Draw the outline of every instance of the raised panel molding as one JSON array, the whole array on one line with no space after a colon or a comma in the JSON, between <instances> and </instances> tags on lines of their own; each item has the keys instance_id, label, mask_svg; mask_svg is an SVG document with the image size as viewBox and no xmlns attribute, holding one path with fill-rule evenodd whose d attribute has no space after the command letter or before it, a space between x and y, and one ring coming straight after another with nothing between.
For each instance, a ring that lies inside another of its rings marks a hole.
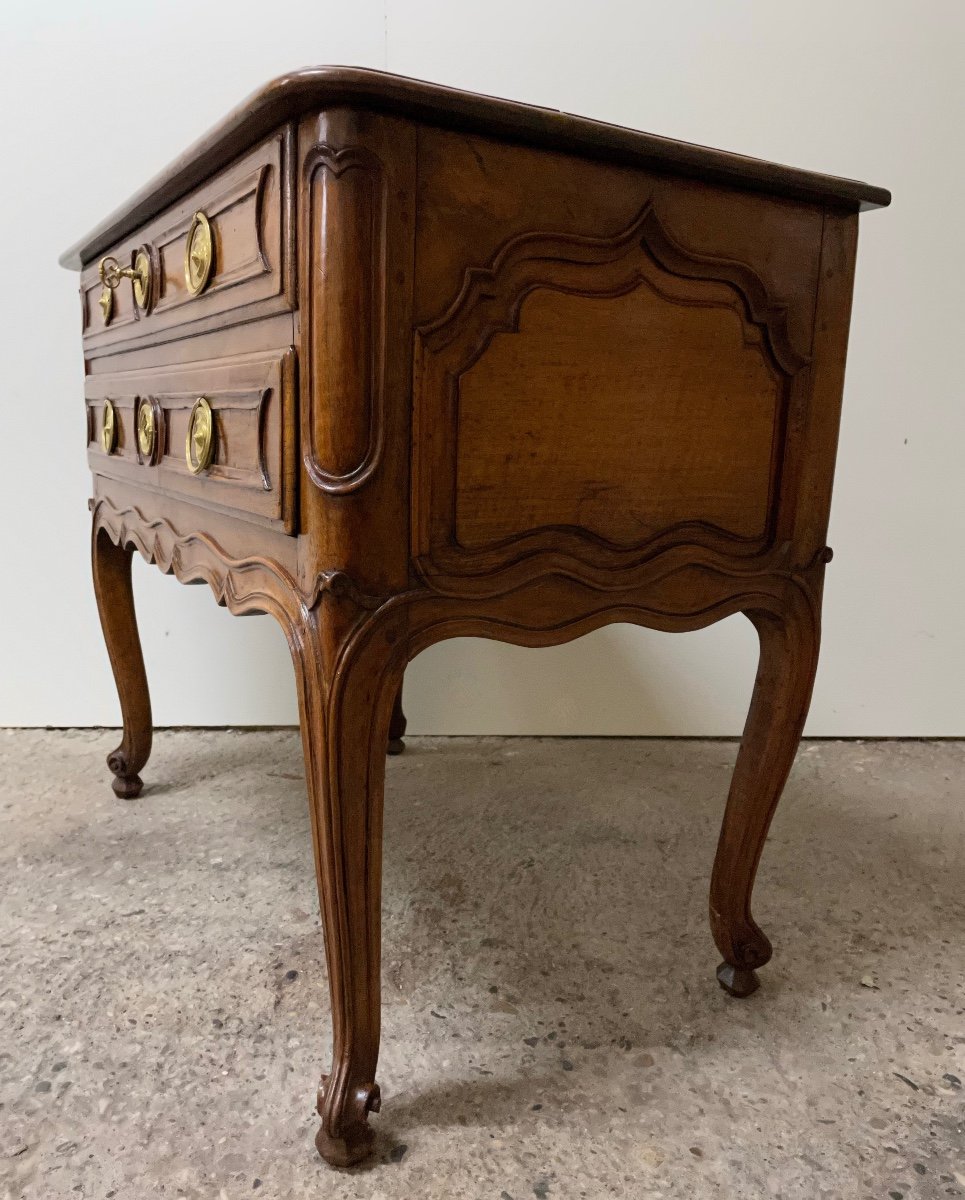
<instances>
[{"instance_id":1,"label":"raised panel molding","mask_svg":"<svg viewBox=\"0 0 965 1200\"><path fill-rule=\"evenodd\" d=\"M439 317L417 329L415 381L415 445L421 448L415 468L413 539L418 570L433 587L466 593L497 571L518 580L534 572L564 569L578 578L600 582L608 572L625 581L652 557L679 546L702 546L723 560L772 556L789 413L798 409L808 361L789 338L786 306L774 300L758 274L747 263L690 252L665 231L649 201L625 229L607 238L530 231L507 240L488 265L468 268L457 295ZM638 537L613 538L580 522L544 523L464 545L459 536L459 449L461 392L467 377L490 350L498 334L519 334L526 299L538 291L577 298L618 300L643 288L672 307L729 309L738 316L744 346L759 358L773 382L775 402L766 510L767 528L740 534L704 520L681 520Z\"/></svg>"},{"instance_id":2,"label":"raised panel molding","mask_svg":"<svg viewBox=\"0 0 965 1200\"><path fill-rule=\"evenodd\" d=\"M295 529L294 482L294 350L285 350L86 376L85 391L88 413L88 459L96 475L192 498L235 515L282 525L290 533ZM214 457L208 469L200 475L191 474L184 459L190 413L198 397L204 395L212 406L216 431ZM150 462L141 461L135 434L136 401L149 397L158 407L158 447ZM118 439L114 452L105 456L99 442L100 414L105 399L111 399L117 413Z\"/></svg>"},{"instance_id":3,"label":"raised panel molding","mask_svg":"<svg viewBox=\"0 0 965 1200\"><path fill-rule=\"evenodd\" d=\"M265 242L264 205L273 165L264 162L231 186L205 200L203 207L211 222L216 245L215 269L210 283L203 294L206 299L271 273L273 269ZM157 256L157 299L151 314L157 316L190 305L189 314L198 310L198 299L187 292L182 282L185 239L193 217L193 210L153 236L151 247ZM118 307L108 328L92 328L91 312L100 318L95 305L103 286L97 280L83 291L83 328L85 333L108 333L142 321L147 333L157 322L149 324L137 309ZM235 213L239 225L251 232L250 253L225 265L219 225Z\"/></svg>"},{"instance_id":4,"label":"raised panel molding","mask_svg":"<svg viewBox=\"0 0 965 1200\"><path fill-rule=\"evenodd\" d=\"M146 315L134 307L132 289L126 281L115 289L112 320L105 327L97 304L101 293L97 260L86 263L81 274L82 313L86 355L91 359L112 354L121 348L140 349L197 334L295 309L292 169L294 161L293 131L290 127L279 130L198 189L159 212L128 239L113 246L111 251L125 264L137 246L147 245L155 259L156 276L154 305ZM199 295L191 296L184 281L184 255L187 235L194 213L200 209L210 218L214 243L214 265L209 282Z\"/></svg>"},{"instance_id":5,"label":"raised panel molding","mask_svg":"<svg viewBox=\"0 0 965 1200\"><path fill-rule=\"evenodd\" d=\"M213 295L273 271L264 240L264 198L272 166L265 162L229 188L206 201L204 210L211 221L215 245L215 269L204 295ZM184 260L185 242L193 217L192 212L157 236L157 248L164 266L160 273L162 288L154 311L160 312L193 302L194 298L180 285L177 290L168 290L164 287L172 278L180 280ZM218 254L221 242L219 226L236 210L242 210L238 218L253 231L249 254L226 267L219 263ZM242 211L247 208L253 214L246 218Z\"/></svg>"},{"instance_id":6,"label":"raised panel molding","mask_svg":"<svg viewBox=\"0 0 965 1200\"><path fill-rule=\"evenodd\" d=\"M314 147L305 160L307 261L314 265L305 295L305 321L310 343L301 424L304 463L311 482L329 494L345 494L362 487L378 467L384 446L386 267L387 182L382 162L372 151L358 145L337 150L324 144Z\"/></svg>"},{"instance_id":7,"label":"raised panel molding","mask_svg":"<svg viewBox=\"0 0 965 1200\"><path fill-rule=\"evenodd\" d=\"M809 361L792 344L787 331L787 306L771 298L762 279L750 265L726 258L694 253L681 246L665 229L649 201L624 230L609 238L539 232L525 233L510 239L500 248L489 267L468 267L458 295L438 318L418 328L421 343L433 353L440 353L453 343L471 348L459 363L460 374L474 364L497 332L516 332L522 303L529 291L541 287L588 296L618 295L646 276L642 269L648 255L668 275L694 280L729 284L744 303L747 320L764 331L776 367L791 376ZM608 266L614 268L611 275L600 271Z\"/></svg>"}]
</instances>

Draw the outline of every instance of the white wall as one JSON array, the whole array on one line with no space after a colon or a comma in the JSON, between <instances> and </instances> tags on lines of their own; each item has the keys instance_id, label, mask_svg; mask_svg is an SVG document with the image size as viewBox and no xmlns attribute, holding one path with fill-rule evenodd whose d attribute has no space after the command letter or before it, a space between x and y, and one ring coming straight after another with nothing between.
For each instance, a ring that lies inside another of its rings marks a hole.
<instances>
[{"instance_id":1,"label":"white wall","mask_svg":"<svg viewBox=\"0 0 965 1200\"><path fill-rule=\"evenodd\" d=\"M5 178L0 197L4 299L0 323L4 394L0 402L0 564L0 725L116 724L117 707L89 584L87 495L76 278L56 268L58 254L257 85L292 67L321 62L357 63L562 108L661 133L866 180L893 188L894 207L863 218L838 478L830 540L837 553L828 575L823 658L807 732L817 735L960 735L965 733L965 470L965 410L962 380L965 167L961 147L965 7L955 0L679 0L674 3L493 0L473 5L437 0L232 0L231 4L113 0L6 0L0 64L0 117ZM531 651L472 640L430 649L409 669L406 698L412 732L620 733L735 734L742 725L757 653L751 626L737 617L702 633L676 637L616 626L559 649ZM134 573L157 724L270 724L296 721L291 669L283 637L271 620L237 621L215 607L207 589L181 587L139 561Z\"/></svg>"}]
</instances>

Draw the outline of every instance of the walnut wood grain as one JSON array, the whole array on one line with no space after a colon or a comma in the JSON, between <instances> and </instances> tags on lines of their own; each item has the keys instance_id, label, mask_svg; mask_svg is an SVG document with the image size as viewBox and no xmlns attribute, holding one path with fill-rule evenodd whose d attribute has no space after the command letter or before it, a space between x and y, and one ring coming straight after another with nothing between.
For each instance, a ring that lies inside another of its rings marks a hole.
<instances>
[{"instance_id":1,"label":"walnut wood grain","mask_svg":"<svg viewBox=\"0 0 965 1200\"><path fill-rule=\"evenodd\" d=\"M270 614L281 624L294 663L333 1023L332 1061L318 1088L318 1151L336 1167L357 1163L372 1147L368 1116L379 1109L381 853L385 755L403 749L402 679L406 664L431 644L472 635L529 646L556 646L615 621L684 633L743 612L761 639L757 678L722 824L710 892L711 929L723 959L717 979L732 996L750 995L772 946L752 915L752 890L765 839L801 735L817 663L822 592L860 207L888 203L886 192L556 114L349 68L286 76L255 97L65 256L84 269L86 439L91 470L95 593L122 706L124 737L109 760L118 796L136 796L150 747L151 715L129 581L132 551L184 583L207 583L217 602L237 615ZM161 283L148 312L135 316L123 295L107 333L92 325L95 259L111 246L124 255L147 243L158 256ZM206 202L213 210L221 277L193 301L181 294L173 272L191 213ZM187 413L200 393L213 405L218 439L212 468L195 477L183 463ZM148 456L136 449L135 415L146 402L155 416L160 442ZM99 439L104 400L115 403L118 444L106 455Z\"/></svg>"},{"instance_id":2,"label":"walnut wood grain","mask_svg":"<svg viewBox=\"0 0 965 1200\"><path fill-rule=\"evenodd\" d=\"M626 228L610 238L532 234L513 237L498 250L490 265L467 271L456 300L439 319L420 327L417 349L416 444L435 453L422 461L416 549L426 575L492 573L525 554L557 552L563 542L637 559L650 543L707 535L739 543L736 553L762 552L772 541L791 381L807 360L788 340L785 306L772 299L761 279L746 265L689 251L670 239L648 202ZM737 456L730 439L738 428L743 441Z\"/></svg>"}]
</instances>

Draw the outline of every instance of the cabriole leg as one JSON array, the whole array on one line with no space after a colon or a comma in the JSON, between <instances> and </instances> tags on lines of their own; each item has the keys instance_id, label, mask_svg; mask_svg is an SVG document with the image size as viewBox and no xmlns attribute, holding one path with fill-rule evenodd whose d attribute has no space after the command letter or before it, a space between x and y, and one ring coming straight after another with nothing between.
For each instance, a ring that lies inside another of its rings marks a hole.
<instances>
[{"instance_id":1,"label":"cabriole leg","mask_svg":"<svg viewBox=\"0 0 965 1200\"><path fill-rule=\"evenodd\" d=\"M152 743L152 721L150 701L134 606L131 575L132 551L114 543L105 530L95 527L92 536L92 569L98 611L120 701L123 725L122 743L108 756L107 762L115 777L111 784L117 797L131 800L141 793L142 783L139 773L148 760Z\"/></svg>"},{"instance_id":2,"label":"cabriole leg","mask_svg":"<svg viewBox=\"0 0 965 1200\"><path fill-rule=\"evenodd\" d=\"M300 681L301 724L329 978L333 1028L332 1068L321 1080L316 1106L322 1122L315 1141L319 1152L332 1166L347 1167L366 1157L374 1137L367 1123L368 1114L380 1110L380 1091L375 1079L380 1033L380 931L382 820L386 749L393 700L401 682L401 672L389 679L386 657L378 652L344 656L335 675L326 680L316 636L303 630L295 659Z\"/></svg>"},{"instance_id":3,"label":"cabriole leg","mask_svg":"<svg viewBox=\"0 0 965 1200\"><path fill-rule=\"evenodd\" d=\"M756 627L760 641L760 657L754 690L727 802L712 877L710 901L710 919L715 942L724 959L716 974L720 985L733 996L747 997L760 985L755 971L771 959L772 945L751 916L751 900L754 881L768 829L796 753L807 714L818 657L819 633L817 618L808 599L796 591L792 611L782 617L768 611L751 611L746 614Z\"/></svg>"},{"instance_id":4,"label":"cabriole leg","mask_svg":"<svg viewBox=\"0 0 965 1200\"><path fill-rule=\"evenodd\" d=\"M405 750L404 736L407 724L402 705L402 687L400 686L396 695L392 712L389 730L388 754L393 755L401 754Z\"/></svg>"}]
</instances>

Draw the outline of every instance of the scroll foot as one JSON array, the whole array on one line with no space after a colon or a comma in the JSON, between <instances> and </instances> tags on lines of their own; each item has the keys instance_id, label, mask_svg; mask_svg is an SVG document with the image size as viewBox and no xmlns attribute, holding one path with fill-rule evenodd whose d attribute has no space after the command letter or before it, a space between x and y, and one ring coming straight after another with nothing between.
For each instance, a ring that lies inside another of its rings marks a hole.
<instances>
[{"instance_id":1,"label":"scroll foot","mask_svg":"<svg viewBox=\"0 0 965 1200\"><path fill-rule=\"evenodd\" d=\"M324 1128L319 1128L315 1138L316 1149L321 1157L331 1166L339 1168L350 1167L365 1159L371 1151L374 1135L373 1130L368 1125L364 1124L352 1128L342 1136L333 1138L328 1135Z\"/></svg>"},{"instance_id":2,"label":"scroll foot","mask_svg":"<svg viewBox=\"0 0 965 1200\"><path fill-rule=\"evenodd\" d=\"M142 778L135 772L129 772L124 761L118 753L114 752L107 757L108 765L114 776L111 782L112 790L119 799L132 800L139 796L143 787Z\"/></svg>"},{"instance_id":3,"label":"scroll foot","mask_svg":"<svg viewBox=\"0 0 965 1200\"><path fill-rule=\"evenodd\" d=\"M737 998L746 998L758 990L760 983L755 971L736 967L724 961L717 969L716 975L721 988L730 995Z\"/></svg>"},{"instance_id":4,"label":"scroll foot","mask_svg":"<svg viewBox=\"0 0 965 1200\"><path fill-rule=\"evenodd\" d=\"M318 1153L329 1165L343 1168L352 1166L365 1159L371 1151L375 1133L367 1124L368 1112L379 1112L381 1105L380 1089L376 1083L358 1088L354 1093L341 1096L341 1111L339 1112L339 1099L329 1095L330 1076L323 1076L319 1086L317 1110L322 1119L322 1125L317 1132L315 1142Z\"/></svg>"}]
</instances>

